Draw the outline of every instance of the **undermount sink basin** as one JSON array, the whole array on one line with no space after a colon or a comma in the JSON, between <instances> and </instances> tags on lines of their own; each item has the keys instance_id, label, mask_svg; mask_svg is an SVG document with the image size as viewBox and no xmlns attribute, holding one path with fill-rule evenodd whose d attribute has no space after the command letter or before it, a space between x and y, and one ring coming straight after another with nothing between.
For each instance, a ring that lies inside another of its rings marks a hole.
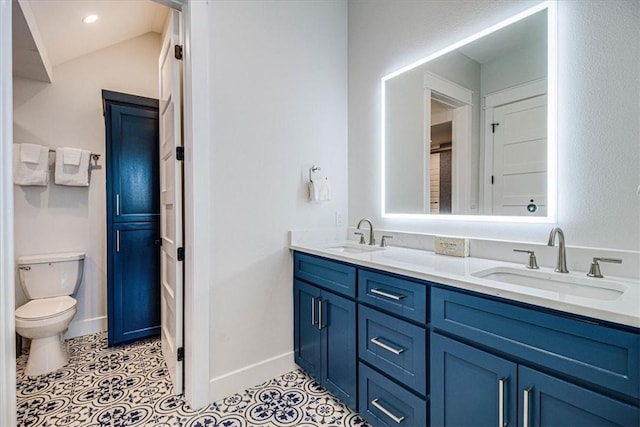
<instances>
[{"instance_id":1,"label":"undermount sink basin","mask_svg":"<svg viewBox=\"0 0 640 427\"><path fill-rule=\"evenodd\" d=\"M387 248L377 246L373 246L349 242L345 242L325 248L327 250L336 252L351 253L365 253L374 252L384 250Z\"/></svg>"},{"instance_id":2,"label":"undermount sink basin","mask_svg":"<svg viewBox=\"0 0 640 427\"><path fill-rule=\"evenodd\" d=\"M505 283L555 292L562 294L587 298L605 300L614 300L619 298L626 290L626 286L622 283L600 278L581 277L559 273L555 273L532 270L521 270L516 268L506 267L496 267L470 274L475 277L497 281Z\"/></svg>"}]
</instances>

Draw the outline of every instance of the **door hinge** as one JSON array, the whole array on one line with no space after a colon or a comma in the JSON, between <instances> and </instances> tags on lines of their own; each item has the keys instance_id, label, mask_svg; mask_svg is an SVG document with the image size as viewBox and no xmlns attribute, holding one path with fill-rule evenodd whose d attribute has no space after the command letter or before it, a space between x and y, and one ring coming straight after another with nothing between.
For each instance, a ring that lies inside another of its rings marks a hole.
<instances>
[{"instance_id":1,"label":"door hinge","mask_svg":"<svg viewBox=\"0 0 640 427\"><path fill-rule=\"evenodd\" d=\"M175 45L174 48L174 55L175 59L182 60L183 58L183 47L180 45Z\"/></svg>"},{"instance_id":2,"label":"door hinge","mask_svg":"<svg viewBox=\"0 0 640 427\"><path fill-rule=\"evenodd\" d=\"M491 123L492 129L492 133L495 133L495 130L498 125L499 127L499 123L497 122L495 123Z\"/></svg>"},{"instance_id":3,"label":"door hinge","mask_svg":"<svg viewBox=\"0 0 640 427\"><path fill-rule=\"evenodd\" d=\"M176 147L176 159L180 161L183 161L184 159L184 147L180 146Z\"/></svg>"},{"instance_id":4,"label":"door hinge","mask_svg":"<svg viewBox=\"0 0 640 427\"><path fill-rule=\"evenodd\" d=\"M177 250L177 260L180 261L184 261L185 255L185 251L183 247L179 247Z\"/></svg>"},{"instance_id":5,"label":"door hinge","mask_svg":"<svg viewBox=\"0 0 640 427\"><path fill-rule=\"evenodd\" d=\"M491 183L493 186L494 182L494 177L492 174L491 179Z\"/></svg>"},{"instance_id":6,"label":"door hinge","mask_svg":"<svg viewBox=\"0 0 640 427\"><path fill-rule=\"evenodd\" d=\"M179 347L177 350L177 361L180 362L184 360L184 347Z\"/></svg>"}]
</instances>

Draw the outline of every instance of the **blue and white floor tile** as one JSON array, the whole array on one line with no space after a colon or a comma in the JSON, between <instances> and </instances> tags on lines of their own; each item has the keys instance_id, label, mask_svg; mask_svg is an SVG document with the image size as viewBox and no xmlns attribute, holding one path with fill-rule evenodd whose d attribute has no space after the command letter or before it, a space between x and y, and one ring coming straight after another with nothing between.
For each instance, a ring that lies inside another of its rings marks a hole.
<instances>
[{"instance_id":1,"label":"blue and white floor tile","mask_svg":"<svg viewBox=\"0 0 640 427\"><path fill-rule=\"evenodd\" d=\"M360 416L350 410L302 371L294 371L198 410L191 409L181 396L172 395L172 388L161 352L160 340L156 339L121 347L107 348L106 333L102 333L69 340L70 364L46 376L28 377L23 374L28 356L24 355L17 359L17 417L19 426L75 426L100 427L142 426L191 427L291 426L310 427L352 426L369 427Z\"/></svg>"}]
</instances>

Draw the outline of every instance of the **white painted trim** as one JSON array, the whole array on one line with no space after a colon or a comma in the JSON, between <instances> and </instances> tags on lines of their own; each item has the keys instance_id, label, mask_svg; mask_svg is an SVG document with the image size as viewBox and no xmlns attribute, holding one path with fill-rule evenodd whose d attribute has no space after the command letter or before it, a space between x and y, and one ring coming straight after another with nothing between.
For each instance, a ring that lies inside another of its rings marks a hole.
<instances>
[{"instance_id":1,"label":"white painted trim","mask_svg":"<svg viewBox=\"0 0 640 427\"><path fill-rule=\"evenodd\" d=\"M0 426L16 426L16 386L15 353L15 320L14 316L15 302L15 281L13 219L12 144L13 135L12 66L12 0L0 0L0 162L0 305L0 392Z\"/></svg>"},{"instance_id":2,"label":"white painted trim","mask_svg":"<svg viewBox=\"0 0 640 427\"><path fill-rule=\"evenodd\" d=\"M210 375L210 286L211 280L210 261L211 247L210 243L212 199L210 189L210 145L211 141L210 118L211 111L209 97L210 92L209 31L209 3L191 0L183 6L184 54L184 132L185 156L184 192L185 208L184 219L185 223L184 236L185 246L185 283L184 298L185 302L184 333L185 355L185 397L192 407L199 408L210 403L209 383Z\"/></svg>"},{"instance_id":3,"label":"white painted trim","mask_svg":"<svg viewBox=\"0 0 640 427\"><path fill-rule=\"evenodd\" d=\"M472 133L472 124L471 120L472 106L468 104L456 108L453 112L454 117L453 121L452 134L453 151L452 162L452 213L455 214L462 212L466 214L471 213L471 195L470 152Z\"/></svg>"},{"instance_id":4,"label":"white painted trim","mask_svg":"<svg viewBox=\"0 0 640 427\"><path fill-rule=\"evenodd\" d=\"M214 402L260 384L277 376L279 376L298 368L294 362L294 358L293 351L291 351L259 362L211 379L210 384L210 398Z\"/></svg>"},{"instance_id":5,"label":"white painted trim","mask_svg":"<svg viewBox=\"0 0 640 427\"><path fill-rule=\"evenodd\" d=\"M470 150L472 136L471 121L473 91L434 73L424 71L425 112L430 107L431 99L435 99L453 108L453 114L452 141L453 145L452 160L452 179L451 210L453 214L471 213ZM429 117L425 116L425 122L431 126L431 117L429 112ZM431 204L427 204L424 213L429 214ZM427 188L427 192L431 191Z\"/></svg>"},{"instance_id":6,"label":"white painted trim","mask_svg":"<svg viewBox=\"0 0 640 427\"><path fill-rule=\"evenodd\" d=\"M68 330L65 335L65 339L75 338L81 336L89 335L105 331L107 330L107 316L100 316L95 318L80 320L82 321L73 321L69 326Z\"/></svg>"},{"instance_id":7,"label":"white painted trim","mask_svg":"<svg viewBox=\"0 0 640 427\"><path fill-rule=\"evenodd\" d=\"M458 84L429 71L424 71L424 87L436 92L443 94L455 100L453 106L458 106L460 102L472 106L472 101L473 91ZM446 99L442 99L443 102L446 102Z\"/></svg>"},{"instance_id":8,"label":"white painted trim","mask_svg":"<svg viewBox=\"0 0 640 427\"><path fill-rule=\"evenodd\" d=\"M422 180L423 190L423 212L427 214L431 213L431 187L430 183L431 175L431 133L430 129L433 124L432 120L431 105L432 92L428 87L423 90L423 151L422 155L423 159L423 176Z\"/></svg>"},{"instance_id":9,"label":"white painted trim","mask_svg":"<svg viewBox=\"0 0 640 427\"><path fill-rule=\"evenodd\" d=\"M530 98L547 93L547 79L544 78L521 84L485 95L485 109L494 108L503 105Z\"/></svg>"},{"instance_id":10,"label":"white painted trim","mask_svg":"<svg viewBox=\"0 0 640 427\"><path fill-rule=\"evenodd\" d=\"M158 3L181 11L183 35L183 120L185 157L184 188L184 242L185 246L184 333L185 362L184 371L184 395L192 408L201 408L209 403L210 353L209 310L210 256L210 213L212 202L209 190L210 180L210 107L208 95L210 91L209 68L209 51L208 2L193 0L153 0Z\"/></svg>"}]
</instances>

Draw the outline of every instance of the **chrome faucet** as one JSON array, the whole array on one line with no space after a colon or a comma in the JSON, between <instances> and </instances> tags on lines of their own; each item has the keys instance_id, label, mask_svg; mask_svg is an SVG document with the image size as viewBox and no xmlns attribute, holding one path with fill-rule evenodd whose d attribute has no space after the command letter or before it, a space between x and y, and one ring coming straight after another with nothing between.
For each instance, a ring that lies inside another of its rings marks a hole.
<instances>
[{"instance_id":1,"label":"chrome faucet","mask_svg":"<svg viewBox=\"0 0 640 427\"><path fill-rule=\"evenodd\" d=\"M369 242L368 244L372 246L375 245L374 230L373 224L372 224L371 220L366 218L362 218L358 223L357 225L357 229L360 229L361 224L364 222L368 223L370 228L369 238Z\"/></svg>"},{"instance_id":2,"label":"chrome faucet","mask_svg":"<svg viewBox=\"0 0 640 427\"><path fill-rule=\"evenodd\" d=\"M551 231L549 237L547 245L550 246L555 246L555 239L556 233L559 237L558 248L558 254L557 265L554 271L562 273L567 273L569 272L566 265L566 256L565 241L564 234L560 227L554 227Z\"/></svg>"}]
</instances>

